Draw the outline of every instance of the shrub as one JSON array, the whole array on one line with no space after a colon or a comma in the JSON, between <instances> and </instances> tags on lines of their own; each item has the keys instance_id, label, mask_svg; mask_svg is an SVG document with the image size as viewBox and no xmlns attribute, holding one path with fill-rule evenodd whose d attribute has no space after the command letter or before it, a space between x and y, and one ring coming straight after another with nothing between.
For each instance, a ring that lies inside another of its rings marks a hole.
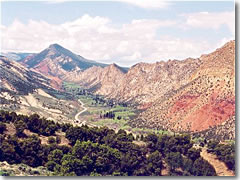
<instances>
[{"instance_id":1,"label":"shrub","mask_svg":"<svg viewBox=\"0 0 240 180\"><path fill-rule=\"evenodd\" d=\"M0 123L0 134L4 134L3 133L6 129L6 124L1 122Z\"/></svg>"},{"instance_id":2,"label":"shrub","mask_svg":"<svg viewBox=\"0 0 240 180\"><path fill-rule=\"evenodd\" d=\"M56 143L56 139L54 137L50 136L49 138L48 136L48 142L49 144L53 144Z\"/></svg>"}]
</instances>

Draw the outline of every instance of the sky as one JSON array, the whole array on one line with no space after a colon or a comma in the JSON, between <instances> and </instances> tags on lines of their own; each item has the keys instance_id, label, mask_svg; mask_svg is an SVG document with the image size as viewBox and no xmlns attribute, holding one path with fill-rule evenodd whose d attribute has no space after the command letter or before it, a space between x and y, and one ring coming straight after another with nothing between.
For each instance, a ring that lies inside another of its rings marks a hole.
<instances>
[{"instance_id":1,"label":"sky","mask_svg":"<svg viewBox=\"0 0 240 180\"><path fill-rule=\"evenodd\" d=\"M181 60L190 57L196 58L204 54L209 53L220 47L225 43L231 40L235 39L235 24L234 1L185 1L133 0L103 1L68 1L61 0L57 1L1 1L1 24L0 28L1 52L32 52L37 53L48 47L51 44L57 43L77 54L89 59L105 63L115 63L122 66L131 66L139 62L145 62L152 63L158 61L166 61L170 59L177 59Z\"/></svg>"}]
</instances>

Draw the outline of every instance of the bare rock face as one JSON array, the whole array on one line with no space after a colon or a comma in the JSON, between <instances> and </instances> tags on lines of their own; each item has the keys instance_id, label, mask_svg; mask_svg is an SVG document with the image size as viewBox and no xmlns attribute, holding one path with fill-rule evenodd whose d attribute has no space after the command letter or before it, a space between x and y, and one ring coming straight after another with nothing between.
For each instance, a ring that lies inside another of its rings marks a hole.
<instances>
[{"instance_id":1,"label":"bare rock face","mask_svg":"<svg viewBox=\"0 0 240 180\"><path fill-rule=\"evenodd\" d=\"M221 125L230 119L235 119L235 65L235 42L232 41L208 55L204 55L200 57L201 64L193 74L188 78L187 83L176 90L172 89L166 94L158 99L151 107L141 114L139 115L138 119L139 123L152 127L157 127L161 129L170 129L174 131L193 131L191 132L201 131Z\"/></svg>"}]
</instances>

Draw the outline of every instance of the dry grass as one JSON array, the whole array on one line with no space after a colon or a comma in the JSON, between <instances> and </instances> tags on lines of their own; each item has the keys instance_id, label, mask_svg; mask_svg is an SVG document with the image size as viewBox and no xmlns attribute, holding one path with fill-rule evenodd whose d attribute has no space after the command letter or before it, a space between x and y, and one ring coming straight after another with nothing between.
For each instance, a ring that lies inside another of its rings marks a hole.
<instances>
[{"instance_id":1,"label":"dry grass","mask_svg":"<svg viewBox=\"0 0 240 180\"><path fill-rule=\"evenodd\" d=\"M13 123L6 123L6 131L4 133L8 135L12 135L16 134L16 129Z\"/></svg>"}]
</instances>

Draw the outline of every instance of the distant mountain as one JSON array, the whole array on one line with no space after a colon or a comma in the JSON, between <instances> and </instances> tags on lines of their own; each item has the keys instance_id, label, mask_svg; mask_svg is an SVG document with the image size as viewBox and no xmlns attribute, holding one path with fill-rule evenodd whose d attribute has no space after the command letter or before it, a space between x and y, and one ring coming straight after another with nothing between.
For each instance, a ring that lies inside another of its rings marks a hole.
<instances>
[{"instance_id":1,"label":"distant mountain","mask_svg":"<svg viewBox=\"0 0 240 180\"><path fill-rule=\"evenodd\" d=\"M121 81L118 88L111 95L120 101L131 102L135 104L139 104L144 107L147 107L153 102L166 93L170 90L179 88L187 83L186 79L188 79L195 70L199 67L200 63L199 59L192 59L190 58L182 61L172 60L165 62L164 61L150 64L151 63L139 63L130 68Z\"/></svg>"},{"instance_id":2,"label":"distant mountain","mask_svg":"<svg viewBox=\"0 0 240 180\"><path fill-rule=\"evenodd\" d=\"M57 44L52 44L46 49L37 54L32 55L27 57L20 62L29 68L33 68L38 71L46 75L48 75L60 77L66 74L71 71L82 71L94 66L104 67L108 65L85 59L81 56L77 55Z\"/></svg>"},{"instance_id":3,"label":"distant mountain","mask_svg":"<svg viewBox=\"0 0 240 180\"><path fill-rule=\"evenodd\" d=\"M18 61L20 61L24 59L28 56L30 56L34 54L35 53L18 53L12 52L9 52L5 53L1 53L1 55L6 57L11 60Z\"/></svg>"}]
</instances>

